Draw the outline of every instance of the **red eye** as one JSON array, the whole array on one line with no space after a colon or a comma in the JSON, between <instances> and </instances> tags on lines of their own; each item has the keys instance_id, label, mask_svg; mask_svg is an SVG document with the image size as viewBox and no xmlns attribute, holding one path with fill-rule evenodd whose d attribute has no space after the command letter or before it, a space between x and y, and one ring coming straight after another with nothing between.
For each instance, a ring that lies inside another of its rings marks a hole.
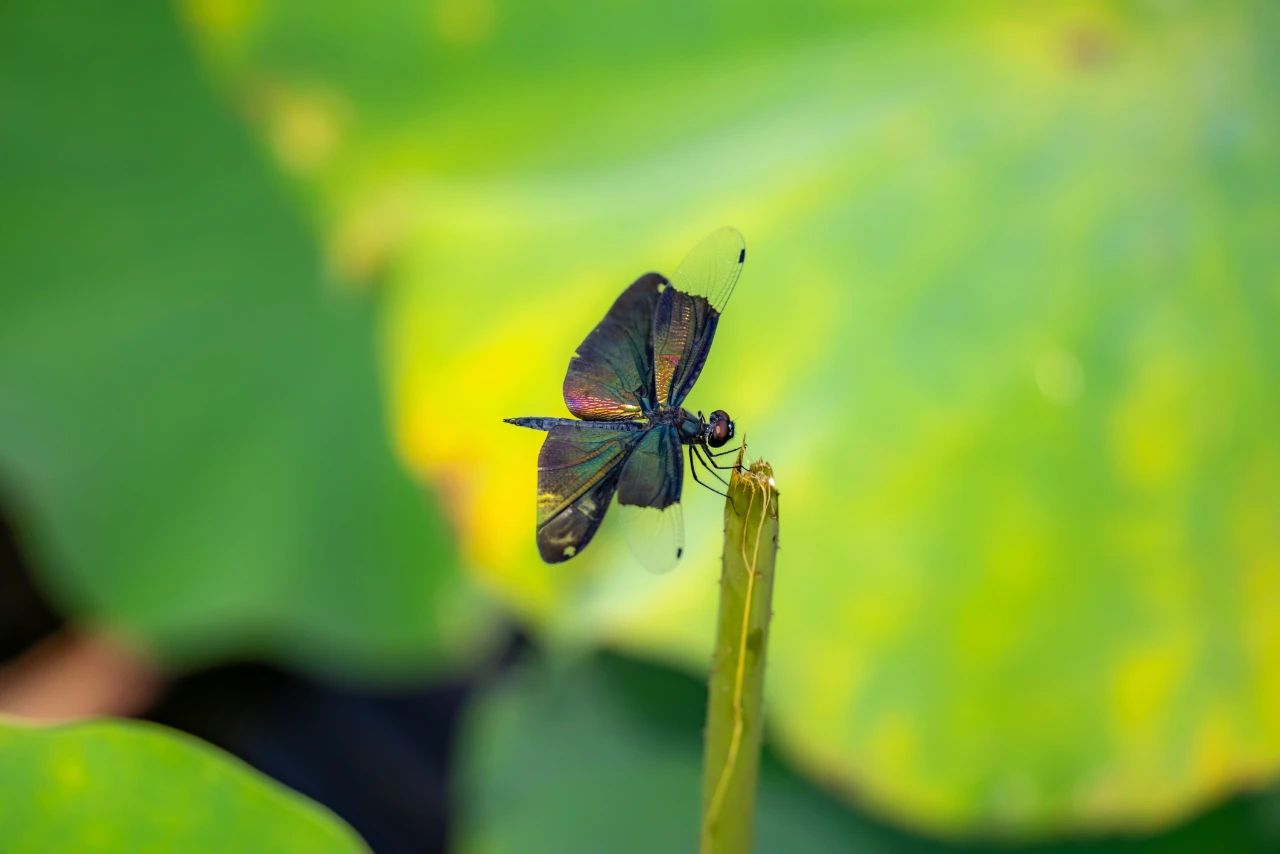
<instances>
[{"instance_id":1,"label":"red eye","mask_svg":"<svg viewBox=\"0 0 1280 854\"><path fill-rule=\"evenodd\" d=\"M712 447L722 447L733 435L733 426L726 412L722 410L717 410L710 414L710 429L707 443Z\"/></svg>"}]
</instances>

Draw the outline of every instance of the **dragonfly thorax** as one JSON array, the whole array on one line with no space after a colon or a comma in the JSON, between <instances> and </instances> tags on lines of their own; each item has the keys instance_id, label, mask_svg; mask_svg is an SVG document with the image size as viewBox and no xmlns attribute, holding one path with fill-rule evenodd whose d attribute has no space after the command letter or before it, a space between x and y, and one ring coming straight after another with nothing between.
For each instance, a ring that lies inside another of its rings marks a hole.
<instances>
[{"instance_id":1,"label":"dragonfly thorax","mask_svg":"<svg viewBox=\"0 0 1280 854\"><path fill-rule=\"evenodd\" d=\"M695 416L682 407L663 407L652 412L648 418L652 426L667 425L674 427L677 431L683 444L697 444L720 448L734 437L734 423L724 410L714 410L708 418L704 418L700 412Z\"/></svg>"}]
</instances>

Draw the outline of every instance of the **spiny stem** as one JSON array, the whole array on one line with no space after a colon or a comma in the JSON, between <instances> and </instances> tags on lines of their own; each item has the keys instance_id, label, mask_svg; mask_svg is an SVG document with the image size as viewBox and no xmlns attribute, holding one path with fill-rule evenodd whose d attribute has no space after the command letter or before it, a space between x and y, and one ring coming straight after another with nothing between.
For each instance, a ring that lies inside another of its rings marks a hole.
<instances>
[{"instance_id":1,"label":"spiny stem","mask_svg":"<svg viewBox=\"0 0 1280 854\"><path fill-rule=\"evenodd\" d=\"M750 851L763 717L763 680L778 534L778 497L771 466L761 460L743 469L745 441L729 485L725 514L725 540L717 634L710 678L703 780L701 854L745 854Z\"/></svg>"}]
</instances>

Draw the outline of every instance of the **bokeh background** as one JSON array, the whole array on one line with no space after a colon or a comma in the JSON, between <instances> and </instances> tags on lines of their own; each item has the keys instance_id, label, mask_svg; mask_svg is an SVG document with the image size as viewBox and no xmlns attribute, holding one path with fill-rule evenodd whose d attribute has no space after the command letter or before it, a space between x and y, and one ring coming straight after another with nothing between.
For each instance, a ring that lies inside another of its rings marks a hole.
<instances>
[{"instance_id":1,"label":"bokeh background","mask_svg":"<svg viewBox=\"0 0 1280 854\"><path fill-rule=\"evenodd\" d=\"M646 4L453 0L367 4L193 0L179 5L9 2L0 9L0 500L4 521L0 630L0 847L9 850L176 847L414 851L683 851L695 846L704 675L714 626L721 504L710 492L687 491L687 556L671 575L645 574L609 523L584 556L552 569L539 563L532 539L537 435L501 424L504 416L564 414L558 391L569 354L628 282L647 270L670 271L705 232L732 223L747 236L747 266L690 405L730 410L752 451L772 461L782 495L781 544L767 687L768 730L758 850L1280 851L1280 101L1280 9L1267 2Z\"/></svg>"}]
</instances>

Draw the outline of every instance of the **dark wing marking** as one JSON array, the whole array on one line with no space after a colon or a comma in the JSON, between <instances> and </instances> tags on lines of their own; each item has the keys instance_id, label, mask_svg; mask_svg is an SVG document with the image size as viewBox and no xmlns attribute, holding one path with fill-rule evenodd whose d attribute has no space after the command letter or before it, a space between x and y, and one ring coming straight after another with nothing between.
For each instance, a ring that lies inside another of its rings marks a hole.
<instances>
[{"instance_id":1,"label":"dark wing marking","mask_svg":"<svg viewBox=\"0 0 1280 854\"><path fill-rule=\"evenodd\" d=\"M618 499L621 504L662 509L681 500L684 465L679 435L674 427L664 425L646 431L632 452L621 473L621 480L618 487Z\"/></svg>"},{"instance_id":2,"label":"dark wing marking","mask_svg":"<svg viewBox=\"0 0 1280 854\"><path fill-rule=\"evenodd\" d=\"M619 510L622 516L624 534L636 558L651 572L665 572L675 565L683 554L684 540L683 515L680 502L684 467L678 432L670 426L662 426L648 431L625 463L618 488Z\"/></svg>"},{"instance_id":3,"label":"dark wing marking","mask_svg":"<svg viewBox=\"0 0 1280 854\"><path fill-rule=\"evenodd\" d=\"M691 250L671 278L670 286L664 289L655 308L653 326L653 355L655 371L655 394L660 405L678 406L689 393L701 372L713 341L720 314L734 291L745 256L745 245L740 233L733 228L725 227L715 231Z\"/></svg>"},{"instance_id":4,"label":"dark wing marking","mask_svg":"<svg viewBox=\"0 0 1280 854\"><path fill-rule=\"evenodd\" d=\"M537 545L543 560L549 563L562 562L579 553L593 538L604 516L630 453L648 434L644 431L624 431L592 429L584 427L555 426L550 429L540 451L538 465Z\"/></svg>"},{"instance_id":5,"label":"dark wing marking","mask_svg":"<svg viewBox=\"0 0 1280 854\"><path fill-rule=\"evenodd\" d=\"M650 339L655 306L659 297L659 289L667 280L659 274L649 273L639 278L620 295L601 322L589 333L570 362L563 386L563 397L570 411L584 420L618 420L639 418L654 408L657 399L654 393L653 352Z\"/></svg>"}]
</instances>

